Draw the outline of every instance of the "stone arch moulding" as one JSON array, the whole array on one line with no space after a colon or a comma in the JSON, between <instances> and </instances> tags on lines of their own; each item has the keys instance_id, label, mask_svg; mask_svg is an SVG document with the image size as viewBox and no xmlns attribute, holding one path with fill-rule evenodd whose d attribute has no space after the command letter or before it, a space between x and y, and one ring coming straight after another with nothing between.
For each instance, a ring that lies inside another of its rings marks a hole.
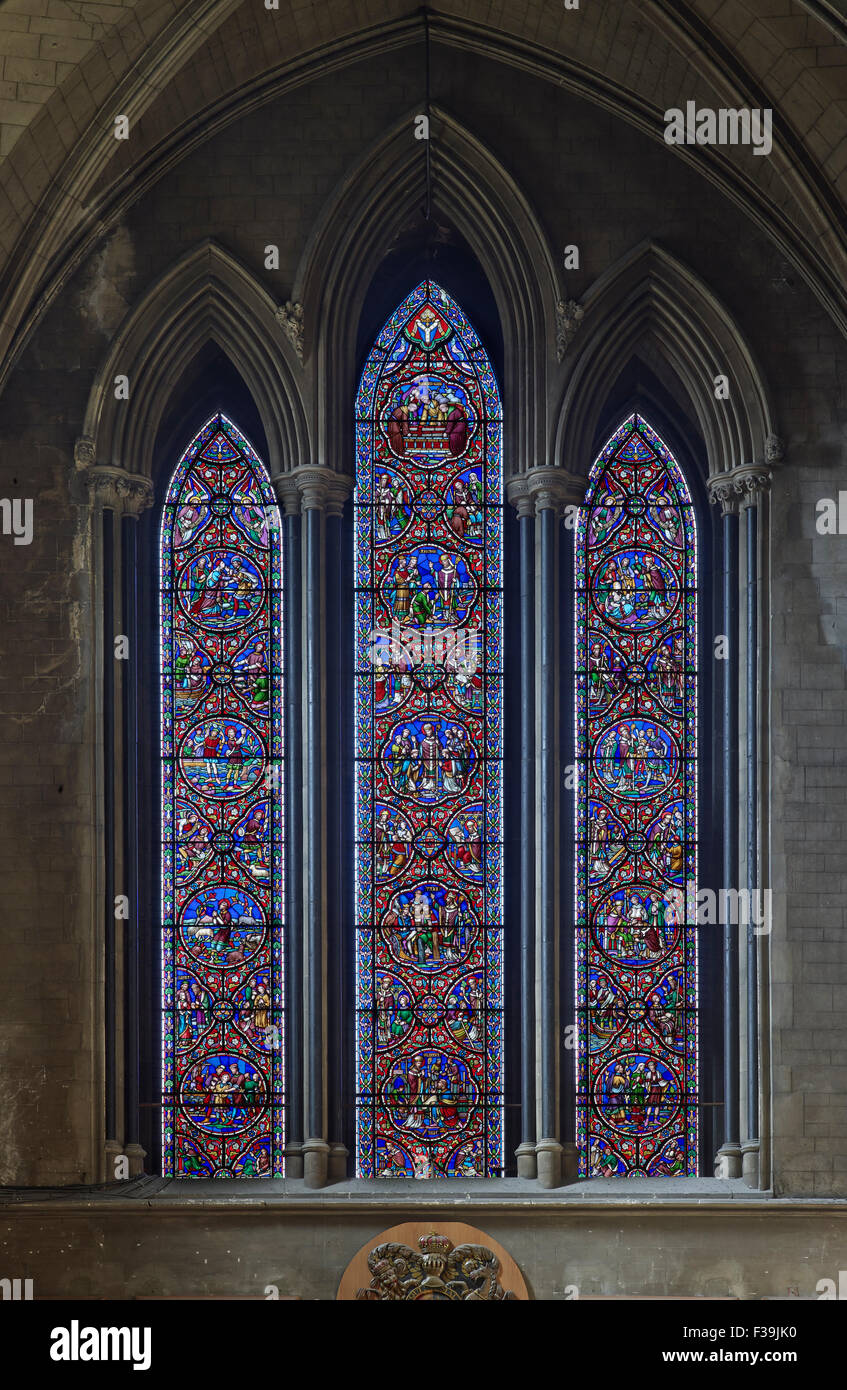
<instances>
[{"instance_id":1,"label":"stone arch moulding","mask_svg":"<svg viewBox=\"0 0 847 1390\"><path fill-rule=\"evenodd\" d=\"M443 109L435 105L431 112L433 209L463 235L490 282L503 329L505 350L503 390L506 403L505 465L507 474L546 460L546 367L554 340L555 306L560 294L552 254L535 212L519 186L484 144ZM291 297L303 307L306 357L315 373L312 426L318 462L345 471L351 467L353 445L348 416L355 392L357 328L366 292L380 263L404 221L423 199L423 157L421 144L412 138L414 112L410 114L365 154L361 162L336 188L306 246Z\"/></svg>"},{"instance_id":2,"label":"stone arch moulding","mask_svg":"<svg viewBox=\"0 0 847 1390\"><path fill-rule=\"evenodd\" d=\"M584 476L595 457L597 426L608 388L632 356L644 334L651 331L689 394L706 447L710 478L751 465L771 464L779 455L773 411L766 383L750 347L725 307L697 275L655 242L641 242L595 281L582 301L584 313L556 422L553 456L559 466L575 476ZM714 382L717 375L729 377L729 399L716 399Z\"/></svg>"},{"instance_id":3,"label":"stone arch moulding","mask_svg":"<svg viewBox=\"0 0 847 1390\"><path fill-rule=\"evenodd\" d=\"M723 304L691 270L654 242L640 243L596 281L582 301L584 315L578 338L565 360L569 369L556 422L554 459L564 478L584 479L605 440L597 433L610 388L649 332L689 398L706 449L709 499L720 506L720 516L712 512L721 580L714 612L715 630L728 635L737 660L722 662L716 680L720 758L721 838L714 866L722 885L756 892L770 881L770 820L768 806L771 757L769 714L770 666L770 467L783 457L768 387L751 348ZM768 1189L771 1161L769 999L770 949L766 932L757 940L751 932L740 952L730 924L723 924L723 1140L716 1157L717 1176L744 1179L750 1187ZM715 376L728 377L729 399L715 396Z\"/></svg>"},{"instance_id":4,"label":"stone arch moulding","mask_svg":"<svg viewBox=\"0 0 847 1390\"><path fill-rule=\"evenodd\" d=\"M104 59L102 44L94 43L73 74L88 106L76 108L72 119L60 82L5 161L3 173L12 172L23 184L36 152L44 166L43 192L37 195L29 224L18 212L19 226L13 251L0 278L0 295L6 305L0 337L0 354L4 374L27 338L33 319L21 335L18 331L34 304L36 321L87 251L86 238L68 235L71 230L99 236L108 226L90 206L92 190L102 186L104 168L114 152L113 118L120 114L138 120L174 76L240 4L242 0L194 0L191 6L167 15L157 0L139 0L126 10L123 22L112 30L110 71L114 85L104 97L92 97L102 78ZM45 138L42 132L67 129L73 119L74 143ZM43 272L46 265L54 266L58 275L46 293ZM68 242L76 242L72 255L67 257ZM161 27L150 37L158 18Z\"/></svg>"},{"instance_id":5,"label":"stone arch moulding","mask_svg":"<svg viewBox=\"0 0 847 1390\"><path fill-rule=\"evenodd\" d=\"M131 28L122 56L113 50L110 60L114 85L98 118L93 106L76 111L77 139L69 151L67 95L58 87L6 158L0 193L8 170L6 210L16 223L9 261L0 256L0 383L4 381L40 317L104 231L110 229L136 198L201 140L197 115L184 121L112 182L103 176L117 145L111 134L113 115L121 113L139 120L202 44L213 38L242 0L195 0L190 9L165 17L157 36L138 54L136 46L139 23L146 36L152 33L151 14L166 8L145 0L117 30ZM725 161L680 147L679 158L695 163L705 177L742 208L751 209L759 227L775 240L840 328L845 324L844 249L837 209L814 160L803 159L803 145L785 124L770 161L796 201L814 215L805 234L785 216L774 199ZM613 112L654 139L662 139L661 109L607 77L599 78L585 63L469 18L433 12L428 22L437 39L459 50L470 48L562 87ZM302 85L327 62L340 67L345 59L393 52L420 29L420 13L387 20L310 50L308 59L289 53L265 75L254 74L203 108L203 121L209 134L281 92ZM704 29L693 45L684 17L671 16L667 5L657 0L643 7L656 26L656 38L667 39L709 80L714 80L715 62L726 64L728 56L715 35ZM97 44L72 76L80 92L99 90L105 59ZM19 197L34 159L44 186L26 220ZM729 105L764 105L764 94L747 84L726 89ZM819 16L821 0L805 0ZM55 140L56 129L65 132L65 141Z\"/></svg>"},{"instance_id":6,"label":"stone arch moulding","mask_svg":"<svg viewBox=\"0 0 847 1390\"><path fill-rule=\"evenodd\" d=\"M299 369L293 349L277 318L278 305L252 274L219 244L210 239L200 243L159 277L127 316L114 339L92 387L77 453L78 465L122 469L152 480L154 443L174 383L199 350L211 340L221 348L242 375L259 411L268 444L267 464L272 477L296 468L309 458L307 424L295 375ZM115 398L115 379L119 374L129 378L129 399Z\"/></svg>"},{"instance_id":7,"label":"stone arch moulding","mask_svg":"<svg viewBox=\"0 0 847 1390\"><path fill-rule=\"evenodd\" d=\"M258 410L266 440L263 460L280 495L290 494L289 478L309 456L307 425L299 390L297 356L284 331L276 302L242 264L218 243L206 239L152 283L122 323L94 380L74 458L77 479L89 489L93 581L97 595L92 620L93 737L98 746L92 806L99 851L92 865L92 897L103 904L95 948L102 952L104 989L92 1006L103 1023L96 1065L104 1091L104 1144L96 1164L101 1178L112 1179L116 1157L126 1156L132 1177L141 1174L147 1155L155 1166L158 1141L154 1123L158 1045L151 1040L147 1004L153 978L151 885L155 876L150 828L158 814L155 790L144 758L132 750L155 749L158 736L149 681L155 662L151 597L155 584L157 545L154 503L156 440L162 418L183 371L207 343L216 343L240 374ZM125 942L115 938L114 899L119 892L130 903ZM126 641L129 657L119 672L112 652L117 633ZM128 377L128 398L115 399L115 377Z\"/></svg>"}]
</instances>

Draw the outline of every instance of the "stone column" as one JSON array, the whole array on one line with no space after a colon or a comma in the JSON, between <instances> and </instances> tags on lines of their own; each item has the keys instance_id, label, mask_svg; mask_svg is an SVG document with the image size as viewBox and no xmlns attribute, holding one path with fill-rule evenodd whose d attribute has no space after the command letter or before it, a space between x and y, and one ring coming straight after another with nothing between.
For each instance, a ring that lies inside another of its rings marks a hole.
<instances>
[{"instance_id":1,"label":"stone column","mask_svg":"<svg viewBox=\"0 0 847 1390\"><path fill-rule=\"evenodd\" d=\"M559 1032L560 1045L564 1047L567 1027L574 1026L568 1036L571 1045L563 1054L560 1094L562 1112L563 1176L567 1183L578 1179L579 1155L576 1138L577 1091L576 1050L579 1016L576 1012L576 934L577 914L575 860L577 850L576 829L576 795L571 777L565 785L563 776L559 782L561 801L560 852L563 871L559 894L562 916L562 950L559 969L563 1015ZM561 564L562 643L559 655L560 695L557 711L560 726L559 763L562 770L579 767L581 759L576 737L576 657L575 646L576 592L575 559L576 515L572 513L572 523L560 532ZM585 499L586 480L573 479L568 488L568 505L574 507Z\"/></svg>"},{"instance_id":2,"label":"stone column","mask_svg":"<svg viewBox=\"0 0 847 1390\"><path fill-rule=\"evenodd\" d=\"M759 1040L759 938L753 918L755 905L765 899L760 895L758 837L759 648L760 565L759 560L759 510L770 487L770 468L763 464L736 470L735 484L745 528L745 582L746 614L745 684L746 743L744 811L746 882L750 912L746 926L746 1057L745 1136L742 1142L742 1175L749 1186L760 1187ZM774 447L774 460L779 456Z\"/></svg>"},{"instance_id":3,"label":"stone column","mask_svg":"<svg viewBox=\"0 0 847 1390\"><path fill-rule=\"evenodd\" d=\"M328 1021L329 1181L343 1181L347 1176L349 1151L344 1141L346 1115L356 1093L349 1061L354 1025L350 1007L355 955L352 908L353 842L352 820L351 735L354 618L351 582L353 558L352 544L345 544L344 505L351 483L343 478L328 489L326 508L326 616L327 664L325 690L327 710L327 838L329 896L327 928L331 968L328 972L328 997L331 1002Z\"/></svg>"},{"instance_id":4,"label":"stone column","mask_svg":"<svg viewBox=\"0 0 847 1390\"><path fill-rule=\"evenodd\" d=\"M584 494L584 482L556 468L544 467L530 470L524 475L536 512L536 800L538 820L537 857L537 1039L540 1094L537 1099L538 1138L536 1145L538 1180L545 1189L562 1183L564 1150L560 1130L560 937L559 810L563 787L559 750L559 699L560 685L559 634L562 617L560 610L559 520L568 504L579 504Z\"/></svg>"},{"instance_id":5,"label":"stone column","mask_svg":"<svg viewBox=\"0 0 847 1390\"><path fill-rule=\"evenodd\" d=\"M96 465L93 441L82 437L75 446L75 465L87 488L94 513L95 585L99 576L99 592L95 597L98 696L95 702L95 717L101 726L96 732L103 844L101 872L103 912L103 986L105 1138L104 1171L107 1182L116 1178L115 1159L124 1154L128 1160L129 1177L142 1173L146 1153L140 1142L140 991L139 968L142 893L139 878L139 776L138 683L141 677L138 589L137 529L139 517L154 503L151 480L112 466ZM119 708L115 637L126 636L130 650L120 664L120 704ZM116 896L128 897L129 917L116 919Z\"/></svg>"},{"instance_id":6,"label":"stone column","mask_svg":"<svg viewBox=\"0 0 847 1390\"><path fill-rule=\"evenodd\" d=\"M524 476L513 478L507 485L507 497L517 511L519 536L520 612L520 869L520 987L521 1115L520 1140L516 1153L518 1177L530 1179L538 1177L536 1146L535 933L535 881L536 871L534 658L535 654L535 505Z\"/></svg>"},{"instance_id":7,"label":"stone column","mask_svg":"<svg viewBox=\"0 0 847 1390\"><path fill-rule=\"evenodd\" d=\"M116 704L115 655L115 515L112 509L104 507L100 516L101 534L100 566L102 602L102 640L99 644L99 663L102 682L102 793L104 920L104 1019L105 1051L104 1064L106 1181L115 1178L115 1160L122 1150L118 1138L117 1003L116 985L115 918L115 708Z\"/></svg>"},{"instance_id":8,"label":"stone column","mask_svg":"<svg viewBox=\"0 0 847 1390\"><path fill-rule=\"evenodd\" d=\"M327 654L326 633L326 514L341 504L351 488L350 480L325 467L309 466L295 470L289 475L299 492L302 515L302 705L303 747L302 810L303 830L304 1110L303 1174L307 1187L320 1188L327 1183L330 1151L326 1059L328 1040L327 1015L327 930L328 908L327 871L327 730L325 684ZM296 804L288 812L289 818L298 812ZM333 866L333 873L340 872L341 866Z\"/></svg>"},{"instance_id":9,"label":"stone column","mask_svg":"<svg viewBox=\"0 0 847 1390\"><path fill-rule=\"evenodd\" d=\"M710 481L709 487L710 499L720 505L722 512L721 629L727 645L726 659L721 663L722 677L723 820L722 887L730 890L738 887L738 700L739 696L738 585L738 500L733 481L727 476ZM728 920L723 927L724 1139L717 1156L716 1172L719 1177L736 1178L741 1175L739 1092L739 947L733 924Z\"/></svg>"},{"instance_id":10,"label":"stone column","mask_svg":"<svg viewBox=\"0 0 847 1390\"><path fill-rule=\"evenodd\" d=\"M292 474L281 474L271 479L283 512L283 647L285 727L283 784L284 788L284 1013L283 1024L285 1067L285 1176L294 1179L303 1178L304 1099L303 978L303 827L302 806L303 784L302 657L302 566L300 494Z\"/></svg>"}]
</instances>

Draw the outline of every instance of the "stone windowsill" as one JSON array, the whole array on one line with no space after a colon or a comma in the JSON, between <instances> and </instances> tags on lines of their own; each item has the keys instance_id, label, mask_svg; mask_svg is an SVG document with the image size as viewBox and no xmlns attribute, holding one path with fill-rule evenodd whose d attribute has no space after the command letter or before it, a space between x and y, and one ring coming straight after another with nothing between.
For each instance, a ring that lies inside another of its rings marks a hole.
<instances>
[{"instance_id":1,"label":"stone windowsill","mask_svg":"<svg viewBox=\"0 0 847 1390\"><path fill-rule=\"evenodd\" d=\"M300 1180L180 1180L144 1177L130 1181L86 1187L0 1189L0 1207L58 1206L111 1207L144 1203L149 1210L236 1207L240 1210L276 1208L362 1208L409 1207L526 1209L580 1207L641 1209L677 1207L758 1206L847 1206L847 1198L775 1197L769 1192L752 1189L741 1179L690 1178L645 1180L619 1179L590 1179L553 1189L542 1189L537 1182L515 1178L476 1181L387 1179L369 1181L352 1179L330 1184L321 1189L310 1189Z\"/></svg>"}]
</instances>

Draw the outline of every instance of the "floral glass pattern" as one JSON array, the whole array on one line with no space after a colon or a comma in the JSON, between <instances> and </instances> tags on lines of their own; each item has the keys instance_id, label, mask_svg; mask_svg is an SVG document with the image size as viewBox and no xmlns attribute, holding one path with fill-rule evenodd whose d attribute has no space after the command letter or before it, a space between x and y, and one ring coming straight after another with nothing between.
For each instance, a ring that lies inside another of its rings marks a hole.
<instances>
[{"instance_id":1,"label":"floral glass pattern","mask_svg":"<svg viewBox=\"0 0 847 1390\"><path fill-rule=\"evenodd\" d=\"M502 1172L502 420L498 388L484 347L453 298L427 280L415 289L387 322L366 362L356 402L357 482L355 499L356 659L357 1168L361 1176L484 1177Z\"/></svg>"},{"instance_id":2,"label":"floral glass pattern","mask_svg":"<svg viewBox=\"0 0 847 1390\"><path fill-rule=\"evenodd\" d=\"M282 1173L283 1135L282 1019L283 963L283 817L281 767L283 737L281 540L276 501L262 462L232 422L218 414L204 425L177 465L167 493L161 527L162 960L163 964L163 1143L165 1175L202 1178L275 1176Z\"/></svg>"},{"instance_id":3,"label":"floral glass pattern","mask_svg":"<svg viewBox=\"0 0 847 1390\"><path fill-rule=\"evenodd\" d=\"M697 1173L698 1115L696 878L697 874L697 535L692 501L678 462L650 427L636 415L622 424L595 462L576 534L576 704L578 764L576 871L577 907L578 1141L581 1176L667 1176Z\"/></svg>"}]
</instances>

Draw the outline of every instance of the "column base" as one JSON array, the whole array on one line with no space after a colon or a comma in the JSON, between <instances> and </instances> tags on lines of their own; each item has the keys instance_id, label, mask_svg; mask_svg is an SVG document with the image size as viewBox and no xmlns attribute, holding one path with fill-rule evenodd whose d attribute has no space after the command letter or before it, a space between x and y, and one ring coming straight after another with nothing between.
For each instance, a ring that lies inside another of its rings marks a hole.
<instances>
[{"instance_id":1,"label":"column base","mask_svg":"<svg viewBox=\"0 0 847 1390\"><path fill-rule=\"evenodd\" d=\"M333 1182L338 1182L346 1180L348 1173L348 1163L349 1151L343 1143L334 1143L330 1145L328 1161L328 1181Z\"/></svg>"},{"instance_id":2,"label":"column base","mask_svg":"<svg viewBox=\"0 0 847 1390\"><path fill-rule=\"evenodd\" d=\"M749 1187L756 1189L760 1188L760 1143L758 1139L752 1139L743 1142L741 1147L742 1155L742 1176Z\"/></svg>"},{"instance_id":3,"label":"column base","mask_svg":"<svg viewBox=\"0 0 847 1390\"><path fill-rule=\"evenodd\" d=\"M522 1141L515 1152L517 1161L517 1177L524 1179L536 1179L538 1175L538 1168L535 1143L531 1141Z\"/></svg>"},{"instance_id":4,"label":"column base","mask_svg":"<svg viewBox=\"0 0 847 1390\"><path fill-rule=\"evenodd\" d=\"M129 1176L133 1178L140 1176L144 1173L144 1161L147 1155L146 1152L140 1144L136 1143L130 1143L125 1145L123 1151L129 1161Z\"/></svg>"},{"instance_id":5,"label":"column base","mask_svg":"<svg viewBox=\"0 0 847 1390\"><path fill-rule=\"evenodd\" d=\"M285 1145L283 1152L284 1158L284 1171L286 1179L302 1179L304 1175L303 1147L301 1141L292 1141Z\"/></svg>"},{"instance_id":6,"label":"column base","mask_svg":"<svg viewBox=\"0 0 847 1390\"><path fill-rule=\"evenodd\" d=\"M562 1146L562 1179L565 1184L576 1182L578 1178L579 1166L579 1150L577 1144L572 1141L565 1141Z\"/></svg>"},{"instance_id":7,"label":"column base","mask_svg":"<svg viewBox=\"0 0 847 1390\"><path fill-rule=\"evenodd\" d=\"M119 1181L129 1176L128 1165L126 1173L121 1172L122 1164L117 1164L116 1160L126 1157L123 1145L115 1139L106 1139L104 1148L105 1182L112 1182Z\"/></svg>"},{"instance_id":8,"label":"column base","mask_svg":"<svg viewBox=\"0 0 847 1390\"><path fill-rule=\"evenodd\" d=\"M717 1179L734 1179L742 1176L742 1150L739 1143L729 1143L721 1146L716 1156L714 1174Z\"/></svg>"},{"instance_id":9,"label":"column base","mask_svg":"<svg viewBox=\"0 0 847 1390\"><path fill-rule=\"evenodd\" d=\"M557 1140L551 1138L538 1141L536 1148L538 1175L538 1181L541 1188L550 1189L560 1187L562 1180L562 1163L563 1151L561 1143Z\"/></svg>"},{"instance_id":10,"label":"column base","mask_svg":"<svg viewBox=\"0 0 847 1390\"><path fill-rule=\"evenodd\" d=\"M304 1182L306 1187L317 1189L322 1188L326 1185L328 1172L329 1145L322 1139L306 1139L303 1145Z\"/></svg>"}]
</instances>

